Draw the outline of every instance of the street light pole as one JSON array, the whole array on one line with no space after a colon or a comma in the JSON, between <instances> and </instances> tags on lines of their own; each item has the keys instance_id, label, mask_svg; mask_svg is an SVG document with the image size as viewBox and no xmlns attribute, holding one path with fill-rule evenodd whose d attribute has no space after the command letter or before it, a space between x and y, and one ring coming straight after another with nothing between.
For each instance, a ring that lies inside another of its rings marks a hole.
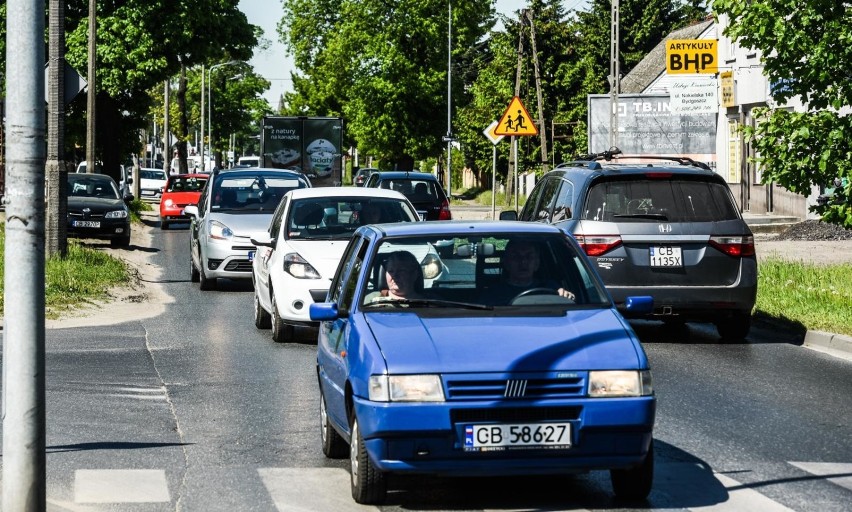
<instances>
[{"instance_id":1,"label":"street light pole","mask_svg":"<svg viewBox=\"0 0 852 512\"><path fill-rule=\"evenodd\" d=\"M214 156L213 148L212 125L211 121L212 117L212 92L211 87L212 77L212 73L214 69L224 66L238 64L243 61L232 60L227 62L212 65L209 69L207 83L207 106L208 110L207 115L208 131L208 138L210 141L210 156ZM206 161L203 156L202 152L202 170L206 169ZM202 113L202 135L203 133L203 111ZM203 146L203 134L202 136L202 148ZM202 77L202 88L204 83Z\"/></svg>"},{"instance_id":2,"label":"street light pole","mask_svg":"<svg viewBox=\"0 0 852 512\"><path fill-rule=\"evenodd\" d=\"M451 165L452 159L452 143L453 139L451 121L451 67L452 45L451 30L452 32L452 11L451 2L448 2L448 62L447 95L447 134L446 138L447 142L447 193L452 199L452 169Z\"/></svg>"},{"instance_id":3,"label":"street light pole","mask_svg":"<svg viewBox=\"0 0 852 512\"><path fill-rule=\"evenodd\" d=\"M200 144L200 154L202 165L202 172L205 159L204 133L205 121L205 67L202 63L201 74L201 89L200 93L201 99L200 128L201 133Z\"/></svg>"}]
</instances>

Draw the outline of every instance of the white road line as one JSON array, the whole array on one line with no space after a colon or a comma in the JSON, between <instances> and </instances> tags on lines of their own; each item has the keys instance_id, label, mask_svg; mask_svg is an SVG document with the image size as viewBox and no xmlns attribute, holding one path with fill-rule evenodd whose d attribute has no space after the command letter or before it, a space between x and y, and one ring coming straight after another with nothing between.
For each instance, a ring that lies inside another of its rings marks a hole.
<instances>
[{"instance_id":1,"label":"white road line","mask_svg":"<svg viewBox=\"0 0 852 512\"><path fill-rule=\"evenodd\" d=\"M848 463L829 463L807 462L788 462L788 463L813 475L820 476L827 476L827 480L832 483L848 490L852 491L852 464ZM828 475L848 475L846 476L838 476L832 477Z\"/></svg>"},{"instance_id":2,"label":"white road line","mask_svg":"<svg viewBox=\"0 0 852 512\"><path fill-rule=\"evenodd\" d=\"M326 511L343 512L354 512L379 511L376 507L360 505L354 502L351 496L348 471L340 468L259 468L258 473L279 512L322 512Z\"/></svg>"},{"instance_id":3,"label":"white road line","mask_svg":"<svg viewBox=\"0 0 852 512\"><path fill-rule=\"evenodd\" d=\"M74 499L76 503L139 503L170 502L170 496L164 470L133 470L111 469L99 469L95 470L75 470Z\"/></svg>"},{"instance_id":4,"label":"white road line","mask_svg":"<svg viewBox=\"0 0 852 512\"><path fill-rule=\"evenodd\" d=\"M691 511L709 511L718 512L749 511L772 512L792 512L792 510L778 503L755 490L746 487L741 483L724 475L714 473L714 477L728 490L728 495L727 500L713 505L701 507L690 508Z\"/></svg>"}]
</instances>

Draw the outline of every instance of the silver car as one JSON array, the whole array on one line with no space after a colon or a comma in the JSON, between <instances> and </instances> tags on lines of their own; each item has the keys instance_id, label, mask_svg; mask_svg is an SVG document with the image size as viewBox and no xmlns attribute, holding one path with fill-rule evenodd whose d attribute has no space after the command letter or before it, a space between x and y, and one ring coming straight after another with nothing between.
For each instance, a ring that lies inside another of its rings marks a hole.
<instances>
[{"instance_id":1,"label":"silver car","mask_svg":"<svg viewBox=\"0 0 852 512\"><path fill-rule=\"evenodd\" d=\"M191 272L191 282L199 282L201 290L214 290L219 278L251 280L252 272L252 262L256 249L250 240L265 233L273 214L284 195L291 190L311 187L309 180L299 172L275 169L257 168L248 168L236 170L214 171L202 193L197 205L186 206L185 212L191 216L190 234Z\"/></svg>"}]
</instances>

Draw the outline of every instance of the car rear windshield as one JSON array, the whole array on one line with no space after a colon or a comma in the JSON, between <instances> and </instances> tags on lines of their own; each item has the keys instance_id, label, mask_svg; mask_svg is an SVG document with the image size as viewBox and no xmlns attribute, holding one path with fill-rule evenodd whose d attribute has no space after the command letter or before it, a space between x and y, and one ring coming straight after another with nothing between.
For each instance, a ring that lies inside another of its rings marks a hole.
<instances>
[{"instance_id":1,"label":"car rear windshield","mask_svg":"<svg viewBox=\"0 0 852 512\"><path fill-rule=\"evenodd\" d=\"M640 175L598 181L590 187L581 215L581 219L614 222L630 221L711 222L739 219L739 215L728 188L725 184L701 178L673 176L660 178L650 178Z\"/></svg>"},{"instance_id":2,"label":"car rear windshield","mask_svg":"<svg viewBox=\"0 0 852 512\"><path fill-rule=\"evenodd\" d=\"M419 218L406 202L400 199L365 197L326 197L308 198L294 201L289 211L288 228L288 239L315 240L340 239L349 239L354 231L362 225L398 222L417 222Z\"/></svg>"},{"instance_id":3,"label":"car rear windshield","mask_svg":"<svg viewBox=\"0 0 852 512\"><path fill-rule=\"evenodd\" d=\"M392 179L388 180L383 180L380 185L380 188L394 190L400 192L413 202L439 202L443 199L442 195L439 191L436 182L431 180L405 179Z\"/></svg>"}]
</instances>

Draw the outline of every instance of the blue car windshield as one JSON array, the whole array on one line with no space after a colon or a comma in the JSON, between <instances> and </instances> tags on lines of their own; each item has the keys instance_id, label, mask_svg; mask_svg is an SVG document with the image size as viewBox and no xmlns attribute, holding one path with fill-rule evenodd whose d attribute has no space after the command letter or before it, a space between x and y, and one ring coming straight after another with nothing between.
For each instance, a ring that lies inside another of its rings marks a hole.
<instances>
[{"instance_id":1,"label":"blue car windshield","mask_svg":"<svg viewBox=\"0 0 852 512\"><path fill-rule=\"evenodd\" d=\"M604 288L588 265L586 257L562 235L542 234L501 234L490 236L392 237L381 243L372 259L361 303L365 311L385 311L389 308L405 307L409 308L458 307L469 309L517 308L530 306L563 309L576 306L609 307L610 303Z\"/></svg>"}]
</instances>

